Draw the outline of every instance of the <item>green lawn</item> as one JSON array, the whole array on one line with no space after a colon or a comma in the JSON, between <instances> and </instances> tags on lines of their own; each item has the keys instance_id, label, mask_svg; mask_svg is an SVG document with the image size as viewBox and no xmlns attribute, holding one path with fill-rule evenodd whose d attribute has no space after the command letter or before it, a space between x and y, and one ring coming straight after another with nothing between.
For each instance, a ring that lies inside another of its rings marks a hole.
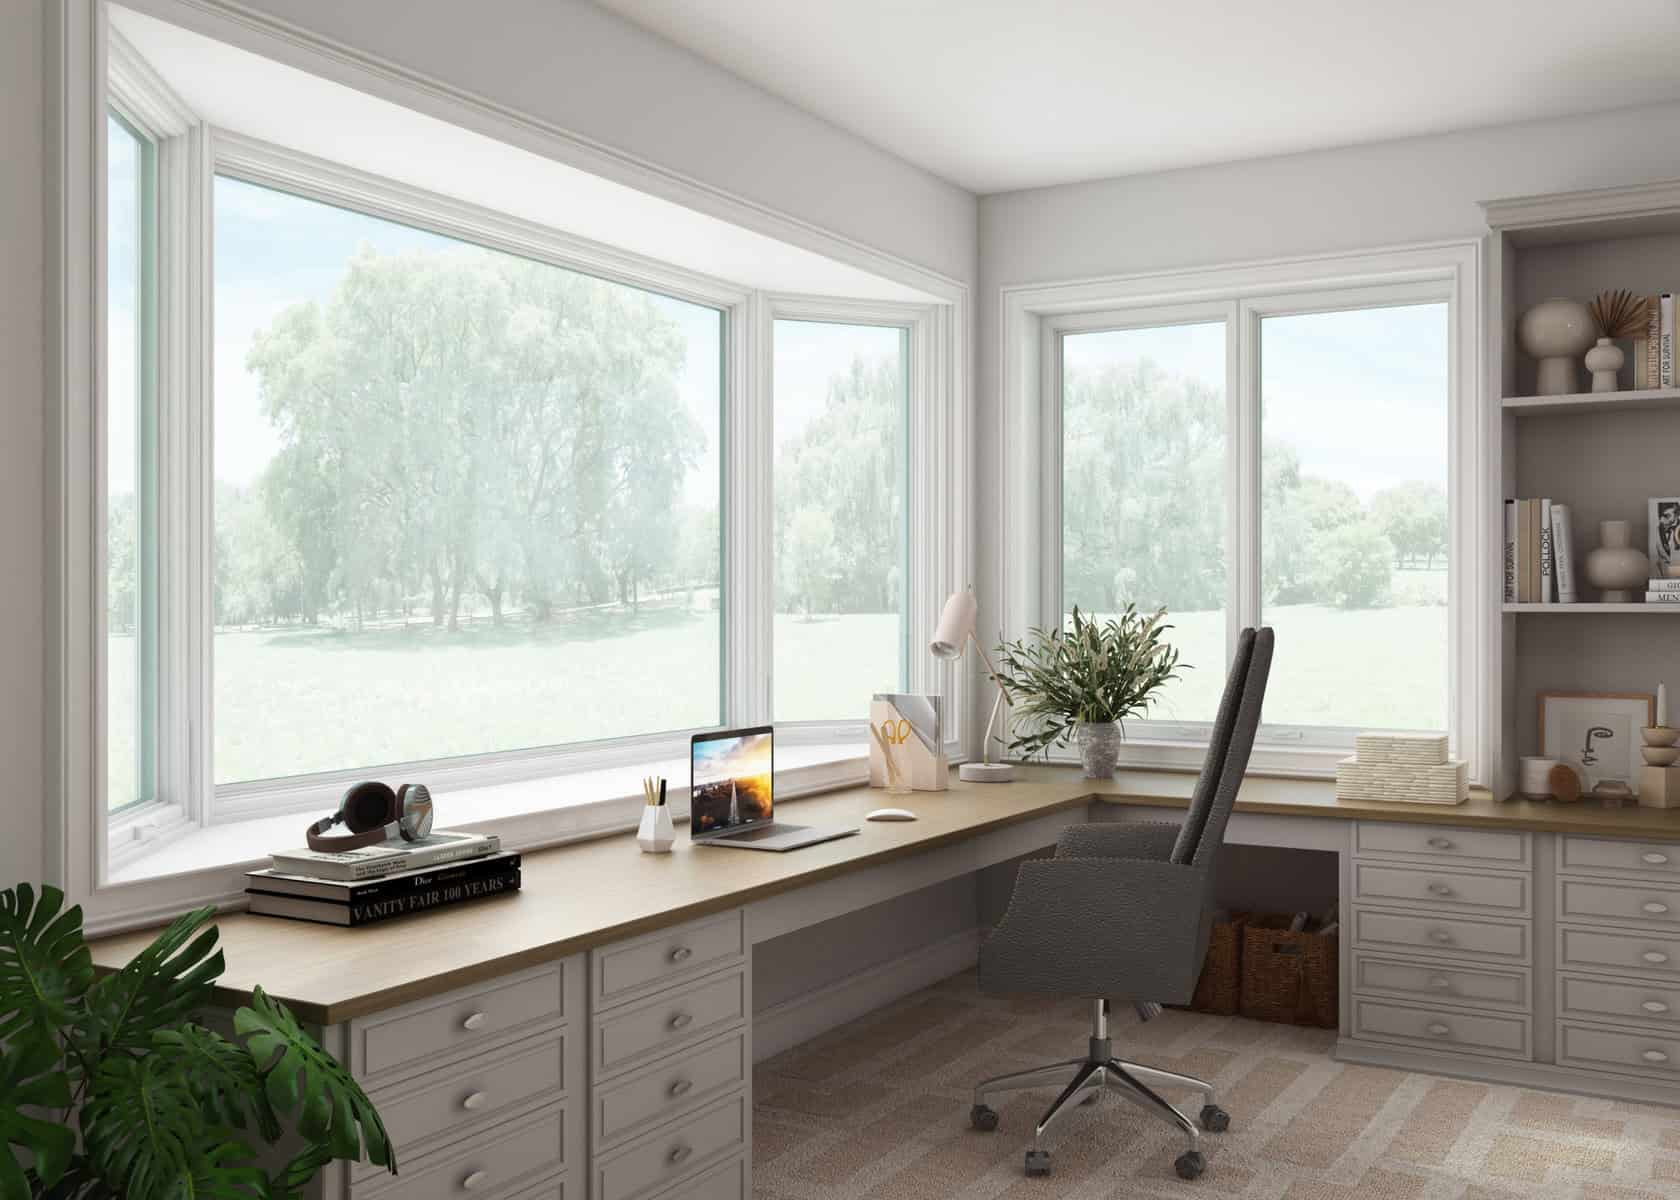
<instances>
[{"instance_id":1,"label":"green lawn","mask_svg":"<svg viewBox=\"0 0 1680 1200\"><path fill-rule=\"evenodd\" d=\"M638 615L602 612L546 626L476 624L453 634L421 626L356 634L299 630L219 633L215 640L216 777L223 782L708 725L719 720L719 632L715 612L648 606ZM1265 716L1271 722L1444 729L1447 608L1428 606L1346 611L1304 604L1267 611L1279 640ZM778 720L841 719L865 716L870 694L897 686L899 641L895 615L867 614L823 618L777 617ZM1173 639L1192 668L1164 696L1155 715L1185 720L1210 720L1224 676L1224 624L1220 613L1175 613ZM119 798L124 764L134 742L128 728L131 640L112 638L111 795Z\"/></svg>"}]
</instances>

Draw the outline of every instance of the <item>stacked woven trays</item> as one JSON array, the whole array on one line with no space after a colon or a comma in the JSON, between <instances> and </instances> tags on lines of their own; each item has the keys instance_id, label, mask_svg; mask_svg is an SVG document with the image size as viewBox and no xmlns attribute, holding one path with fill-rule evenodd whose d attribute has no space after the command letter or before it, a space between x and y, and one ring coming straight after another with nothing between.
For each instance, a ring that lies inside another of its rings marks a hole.
<instances>
[{"instance_id":1,"label":"stacked woven trays","mask_svg":"<svg viewBox=\"0 0 1680 1200\"><path fill-rule=\"evenodd\" d=\"M1438 734L1368 733L1356 736L1356 755L1339 761L1336 774L1337 798L1349 800L1456 805L1468 799L1467 765L1461 760L1449 759L1447 736Z\"/></svg>"}]
</instances>

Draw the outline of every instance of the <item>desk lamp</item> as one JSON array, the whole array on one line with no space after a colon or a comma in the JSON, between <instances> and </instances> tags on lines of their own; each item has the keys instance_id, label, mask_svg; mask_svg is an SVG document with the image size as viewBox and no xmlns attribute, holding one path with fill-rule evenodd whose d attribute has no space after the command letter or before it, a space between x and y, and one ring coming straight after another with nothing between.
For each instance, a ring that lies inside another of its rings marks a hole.
<instances>
[{"instance_id":1,"label":"desk lamp","mask_svg":"<svg viewBox=\"0 0 1680 1200\"><path fill-rule=\"evenodd\" d=\"M998 682L995 669L975 635L977 601L971 589L951 594L945 605L930 646L932 654L939 659L955 660L961 657L968 642L972 641L993 683ZM1015 777L1012 764L991 762L992 744L1004 697L1000 687L986 727L982 745L983 761L963 763L959 767L959 779L971 782L1007 782Z\"/></svg>"}]
</instances>

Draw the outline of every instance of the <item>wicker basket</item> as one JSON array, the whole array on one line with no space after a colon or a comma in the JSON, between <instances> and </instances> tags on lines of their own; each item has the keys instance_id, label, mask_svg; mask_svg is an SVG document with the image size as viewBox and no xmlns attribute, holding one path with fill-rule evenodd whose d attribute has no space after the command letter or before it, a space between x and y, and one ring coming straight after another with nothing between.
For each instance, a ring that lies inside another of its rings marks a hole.
<instances>
[{"instance_id":1,"label":"wicker basket","mask_svg":"<svg viewBox=\"0 0 1680 1200\"><path fill-rule=\"evenodd\" d=\"M1240 1013L1246 1017L1275 1022L1330 1028L1338 1026L1338 939L1336 933L1288 932L1289 916L1252 916L1243 929Z\"/></svg>"},{"instance_id":2,"label":"wicker basket","mask_svg":"<svg viewBox=\"0 0 1680 1200\"><path fill-rule=\"evenodd\" d=\"M1243 927L1247 919L1247 914L1234 914L1231 920L1215 922L1212 926L1205 960L1189 1008L1194 1011L1233 1016L1239 1011L1242 982Z\"/></svg>"}]
</instances>

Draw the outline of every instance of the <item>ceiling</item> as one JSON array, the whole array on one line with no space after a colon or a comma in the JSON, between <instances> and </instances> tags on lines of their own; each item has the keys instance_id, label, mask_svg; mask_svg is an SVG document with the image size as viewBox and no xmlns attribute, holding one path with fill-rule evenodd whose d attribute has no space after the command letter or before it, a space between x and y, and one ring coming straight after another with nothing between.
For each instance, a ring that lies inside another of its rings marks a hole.
<instances>
[{"instance_id":1,"label":"ceiling","mask_svg":"<svg viewBox=\"0 0 1680 1200\"><path fill-rule=\"evenodd\" d=\"M1047 0L596 0L603 6L796 104L972 191L987 193L1604 110L1680 98L1680 0L1604 0L1591 4L1546 0L1171 0Z\"/></svg>"}]
</instances>

